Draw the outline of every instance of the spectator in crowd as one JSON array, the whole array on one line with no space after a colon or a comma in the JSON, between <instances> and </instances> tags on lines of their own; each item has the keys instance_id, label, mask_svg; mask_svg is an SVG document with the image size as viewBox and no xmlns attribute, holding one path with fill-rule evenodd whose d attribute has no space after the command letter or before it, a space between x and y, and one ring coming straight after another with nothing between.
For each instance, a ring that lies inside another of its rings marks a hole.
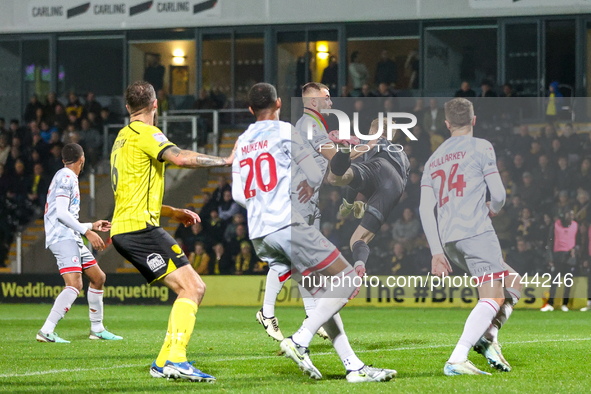
<instances>
[{"instance_id":1,"label":"spectator in crowd","mask_svg":"<svg viewBox=\"0 0 591 394\"><path fill-rule=\"evenodd\" d=\"M33 94L30 98L30 100L25 109L25 111L23 117L25 123L28 123L35 120L36 119L36 115L37 109L39 109L43 110L43 106L42 104L38 99L38 98L37 94Z\"/></svg>"},{"instance_id":2,"label":"spectator in crowd","mask_svg":"<svg viewBox=\"0 0 591 394\"><path fill-rule=\"evenodd\" d=\"M64 107L62 104L58 103L55 107L55 114L53 118L53 121L52 126L54 126L59 130L64 130L67 126L69 122L69 120Z\"/></svg>"},{"instance_id":3,"label":"spectator in crowd","mask_svg":"<svg viewBox=\"0 0 591 394\"><path fill-rule=\"evenodd\" d=\"M519 186L519 193L525 202L526 200L530 206L535 210L540 206L541 200L540 188L538 184L534 182L533 175L529 172L524 172L522 176L522 185Z\"/></svg>"},{"instance_id":4,"label":"spectator in crowd","mask_svg":"<svg viewBox=\"0 0 591 394\"><path fill-rule=\"evenodd\" d=\"M36 163L34 166L34 173L32 181L31 191L29 196L29 200L36 204L39 208L43 208L46 202L46 198L51 180L48 179L44 174L44 169L41 163Z\"/></svg>"},{"instance_id":5,"label":"spectator in crowd","mask_svg":"<svg viewBox=\"0 0 591 394\"><path fill-rule=\"evenodd\" d=\"M562 103L562 94L560 93L558 88L559 84L556 80L549 85L549 89L547 94L548 98L547 100L546 115L546 121L553 123L557 120L558 116L558 112L560 107Z\"/></svg>"},{"instance_id":6,"label":"spectator in crowd","mask_svg":"<svg viewBox=\"0 0 591 394\"><path fill-rule=\"evenodd\" d=\"M351 94L347 85L343 85L341 88L340 97L351 97Z\"/></svg>"},{"instance_id":7,"label":"spectator in crowd","mask_svg":"<svg viewBox=\"0 0 591 394\"><path fill-rule=\"evenodd\" d=\"M553 124L545 124L543 131L538 139L542 146L543 152L550 152L552 149L552 141L557 138L556 130Z\"/></svg>"},{"instance_id":8,"label":"spectator in crowd","mask_svg":"<svg viewBox=\"0 0 591 394\"><path fill-rule=\"evenodd\" d=\"M526 162L527 168L531 169L536 167L539 163L539 157L543 154L541 145L539 141L534 139L531 143L530 149L527 155L526 156Z\"/></svg>"},{"instance_id":9,"label":"spectator in crowd","mask_svg":"<svg viewBox=\"0 0 591 394\"><path fill-rule=\"evenodd\" d=\"M533 139L529 133L529 128L526 124L520 126L519 130L519 134L515 136L511 144L511 152L516 154L525 155L529 153Z\"/></svg>"},{"instance_id":10,"label":"spectator in crowd","mask_svg":"<svg viewBox=\"0 0 591 394\"><path fill-rule=\"evenodd\" d=\"M96 97L94 93L92 92L88 92L87 94L86 101L83 107L82 116L83 118L87 118L89 113L94 113L95 117L99 117L102 109L102 106L96 101ZM160 102L159 100L159 104L160 106Z\"/></svg>"},{"instance_id":11,"label":"spectator in crowd","mask_svg":"<svg viewBox=\"0 0 591 394\"><path fill-rule=\"evenodd\" d=\"M409 208L414 211L418 209L420 198L420 188L421 174L417 171L411 171L405 190L406 198L407 203Z\"/></svg>"},{"instance_id":12,"label":"spectator in crowd","mask_svg":"<svg viewBox=\"0 0 591 394\"><path fill-rule=\"evenodd\" d=\"M0 117L0 134L2 134L6 132L6 124L5 119L4 117Z\"/></svg>"},{"instance_id":13,"label":"spectator in crowd","mask_svg":"<svg viewBox=\"0 0 591 394\"><path fill-rule=\"evenodd\" d=\"M264 273L264 268L267 264L262 263L252 251L252 245L247 241L243 241L240 245L240 251L235 259L235 275L245 275L260 274Z\"/></svg>"},{"instance_id":14,"label":"spectator in crowd","mask_svg":"<svg viewBox=\"0 0 591 394\"><path fill-rule=\"evenodd\" d=\"M349 74L352 80L353 89L359 91L360 91L363 85L366 84L369 77L369 73L366 66L361 61L361 57L358 51L354 51L351 55L351 61L348 67Z\"/></svg>"},{"instance_id":15,"label":"spectator in crowd","mask_svg":"<svg viewBox=\"0 0 591 394\"><path fill-rule=\"evenodd\" d=\"M537 250L541 251L550 250L549 242L552 238L553 230L553 225L554 221L551 215L547 213L543 213L540 220L534 223L535 229L534 228L535 239L533 243Z\"/></svg>"},{"instance_id":16,"label":"spectator in crowd","mask_svg":"<svg viewBox=\"0 0 591 394\"><path fill-rule=\"evenodd\" d=\"M517 221L517 227L514 233L519 237L527 241L534 239L534 234L535 224L536 220L532 213L531 209L525 206L521 211L521 212Z\"/></svg>"},{"instance_id":17,"label":"spectator in crowd","mask_svg":"<svg viewBox=\"0 0 591 394\"><path fill-rule=\"evenodd\" d=\"M527 164L522 154L516 154L513 159L512 174L512 179L520 180L523 178L523 174L528 170L527 168Z\"/></svg>"},{"instance_id":18,"label":"spectator in crowd","mask_svg":"<svg viewBox=\"0 0 591 394\"><path fill-rule=\"evenodd\" d=\"M422 127L417 124L412 130L412 134L418 139L415 141L409 141L413 147L414 156L419 162L424 163L426 162L431 154L431 146L430 135L424 131Z\"/></svg>"},{"instance_id":19,"label":"spectator in crowd","mask_svg":"<svg viewBox=\"0 0 591 394\"><path fill-rule=\"evenodd\" d=\"M46 100L46 104L44 107L44 112L45 118L51 121L54 118L55 114L55 109L59 102L57 99L55 92L51 92L47 95Z\"/></svg>"},{"instance_id":20,"label":"spectator in crowd","mask_svg":"<svg viewBox=\"0 0 591 394\"><path fill-rule=\"evenodd\" d=\"M576 200L573 211L574 215L574 219L577 223L582 224L588 224L591 218L591 214L590 199L589 192L581 188L577 190Z\"/></svg>"},{"instance_id":21,"label":"spectator in crowd","mask_svg":"<svg viewBox=\"0 0 591 394\"><path fill-rule=\"evenodd\" d=\"M83 106L80 101L77 95L73 92L71 92L68 97L68 102L65 108L65 112L69 115L73 112L76 116L77 119L81 117L82 116Z\"/></svg>"},{"instance_id":22,"label":"spectator in crowd","mask_svg":"<svg viewBox=\"0 0 591 394\"><path fill-rule=\"evenodd\" d=\"M541 195L545 198L552 198L554 193L554 187L556 180L556 174L553 167L550 164L547 154L541 154L538 159L538 164L532 172L534 178L534 182L539 185Z\"/></svg>"},{"instance_id":23,"label":"spectator in crowd","mask_svg":"<svg viewBox=\"0 0 591 394\"><path fill-rule=\"evenodd\" d=\"M432 98L429 101L429 108L424 111L423 122L422 122L425 129L430 133L440 133L446 129L445 122L445 115L443 110L439 107L436 99Z\"/></svg>"},{"instance_id":24,"label":"spectator in crowd","mask_svg":"<svg viewBox=\"0 0 591 394\"><path fill-rule=\"evenodd\" d=\"M361 92L357 94L357 97L373 97L374 95L371 90L369 84L365 83L366 84L363 84L361 88Z\"/></svg>"},{"instance_id":25,"label":"spectator in crowd","mask_svg":"<svg viewBox=\"0 0 591 394\"><path fill-rule=\"evenodd\" d=\"M204 227L207 232L214 242L223 242L223 237L225 229L225 222L221 219L217 210L213 210L210 212L210 216L204 223Z\"/></svg>"},{"instance_id":26,"label":"spectator in crowd","mask_svg":"<svg viewBox=\"0 0 591 394\"><path fill-rule=\"evenodd\" d=\"M222 202L224 197L224 193L227 191L231 191L231 187L227 180L225 176L221 175L218 178L218 182L217 187L214 191L212 195L212 199L211 200L216 204L215 206L216 210L217 208Z\"/></svg>"},{"instance_id":27,"label":"spectator in crowd","mask_svg":"<svg viewBox=\"0 0 591 394\"><path fill-rule=\"evenodd\" d=\"M578 223L572 219L574 214L572 211L567 211L554 223L554 241L552 259L552 263L556 268L553 277L560 273L562 280L566 274L573 274L576 263L576 240L578 232ZM550 297L547 304L542 307L540 311L550 311L554 310L554 300L557 288L556 280L551 282ZM564 289L562 311L569 311L568 307L570 287L561 284Z\"/></svg>"},{"instance_id":28,"label":"spectator in crowd","mask_svg":"<svg viewBox=\"0 0 591 394\"><path fill-rule=\"evenodd\" d=\"M516 246L510 249L507 254L506 263L514 269L519 274L523 277L525 274L534 275L537 271L537 264L540 259L540 256L532 250L528 242L521 237L517 237Z\"/></svg>"},{"instance_id":29,"label":"spectator in crowd","mask_svg":"<svg viewBox=\"0 0 591 394\"><path fill-rule=\"evenodd\" d=\"M374 81L375 85L378 86L383 83L388 87L394 88L397 82L398 78L396 63L388 57L388 51L385 49L381 51L381 56L376 66Z\"/></svg>"},{"instance_id":30,"label":"spectator in crowd","mask_svg":"<svg viewBox=\"0 0 591 394\"><path fill-rule=\"evenodd\" d=\"M590 191L591 189L591 158L585 157L581 162L579 171L574 178L575 185L577 188L581 188Z\"/></svg>"},{"instance_id":31,"label":"spectator in crowd","mask_svg":"<svg viewBox=\"0 0 591 394\"><path fill-rule=\"evenodd\" d=\"M385 267L381 267L380 274L387 275L406 275L412 272L412 267L413 263L411 258L407 257L407 254L403 243L399 242L394 242L391 256L389 260L385 259Z\"/></svg>"},{"instance_id":32,"label":"spectator in crowd","mask_svg":"<svg viewBox=\"0 0 591 394\"><path fill-rule=\"evenodd\" d=\"M500 97L507 97L505 98L513 97L517 97L517 95L514 91L512 85L508 83L505 83L502 87L502 92L500 95Z\"/></svg>"},{"instance_id":33,"label":"spectator in crowd","mask_svg":"<svg viewBox=\"0 0 591 394\"><path fill-rule=\"evenodd\" d=\"M329 90L336 91L338 84L338 62L336 56L332 55L329 58L329 62L328 66L324 69L322 74L321 83L329 87Z\"/></svg>"},{"instance_id":34,"label":"spectator in crowd","mask_svg":"<svg viewBox=\"0 0 591 394\"><path fill-rule=\"evenodd\" d=\"M97 163L101 153L100 149L101 149L103 141L102 140L102 135L97 129L91 128L90 123L85 117L81 121L81 129L79 134L80 138L80 144L83 148L85 153L86 159L91 166L93 166Z\"/></svg>"},{"instance_id":35,"label":"spectator in crowd","mask_svg":"<svg viewBox=\"0 0 591 394\"><path fill-rule=\"evenodd\" d=\"M373 96L378 97L395 97L395 95L390 89L388 84L384 83L380 83L377 90L373 95Z\"/></svg>"},{"instance_id":36,"label":"spectator in crowd","mask_svg":"<svg viewBox=\"0 0 591 394\"><path fill-rule=\"evenodd\" d=\"M425 103L423 98L420 98L416 99L415 104L411 112L417 119L417 125L421 126L422 128L424 125L424 118L426 110L425 107Z\"/></svg>"},{"instance_id":37,"label":"spectator in crowd","mask_svg":"<svg viewBox=\"0 0 591 394\"><path fill-rule=\"evenodd\" d=\"M553 215L556 217L563 215L565 212L573 210L573 205L571 200L569 196L569 192L566 190L561 190L558 194L558 201L554 208Z\"/></svg>"},{"instance_id":38,"label":"spectator in crowd","mask_svg":"<svg viewBox=\"0 0 591 394\"><path fill-rule=\"evenodd\" d=\"M506 191L506 196L507 200L510 200L517 188L511 177L511 173L507 170L502 170L504 171L500 171L501 178L505 187Z\"/></svg>"},{"instance_id":39,"label":"spectator in crowd","mask_svg":"<svg viewBox=\"0 0 591 394\"><path fill-rule=\"evenodd\" d=\"M36 110L34 119L30 122L28 123L34 122L38 125L43 121L45 120L43 108L37 108Z\"/></svg>"},{"instance_id":40,"label":"spectator in crowd","mask_svg":"<svg viewBox=\"0 0 591 394\"><path fill-rule=\"evenodd\" d=\"M190 253L188 258L190 263L195 270L199 275L208 275L209 273L210 256L207 254L204 242L196 242L193 251Z\"/></svg>"},{"instance_id":41,"label":"spectator in crowd","mask_svg":"<svg viewBox=\"0 0 591 394\"><path fill-rule=\"evenodd\" d=\"M191 232L184 241L185 244L189 250L193 250L195 245L199 242L204 243L206 250L212 247L212 242L209 236L204 230L202 223L198 222L191 226Z\"/></svg>"},{"instance_id":42,"label":"spectator in crowd","mask_svg":"<svg viewBox=\"0 0 591 394\"><path fill-rule=\"evenodd\" d=\"M397 220L392 227L392 231L393 241L404 243L407 247L412 248L413 243L419 235L421 230L421 226L420 222L417 218L413 210L409 208L405 208L403 212L402 217Z\"/></svg>"},{"instance_id":43,"label":"spectator in crowd","mask_svg":"<svg viewBox=\"0 0 591 394\"><path fill-rule=\"evenodd\" d=\"M164 82L165 68L160 62L160 54L149 54L148 64L144 71L143 79L151 84L156 92L163 88Z\"/></svg>"},{"instance_id":44,"label":"spectator in crowd","mask_svg":"<svg viewBox=\"0 0 591 394\"><path fill-rule=\"evenodd\" d=\"M208 192L204 192L202 196L203 205L200 211L199 212L199 216L202 217L206 218L210 216L210 212L213 210L217 210L218 204L218 203L213 200L212 195L212 194Z\"/></svg>"},{"instance_id":45,"label":"spectator in crowd","mask_svg":"<svg viewBox=\"0 0 591 394\"><path fill-rule=\"evenodd\" d=\"M234 264L228 253L225 250L223 243L219 242L212 247L214 252L210 264L209 273L212 275L230 275L234 274Z\"/></svg>"},{"instance_id":46,"label":"spectator in crowd","mask_svg":"<svg viewBox=\"0 0 591 394\"><path fill-rule=\"evenodd\" d=\"M241 224L236 227L236 235L228 241L227 245L227 250L230 256L230 257L234 259L236 255L240 252L240 246L244 241L250 242L248 237L247 228L245 224Z\"/></svg>"},{"instance_id":47,"label":"spectator in crowd","mask_svg":"<svg viewBox=\"0 0 591 394\"><path fill-rule=\"evenodd\" d=\"M198 120L198 145L202 146L206 145L207 141L207 135L213 131L213 117L208 114L201 114ZM212 99L211 94L207 92L204 88L200 88L198 97L193 104L193 109L203 110L208 109L216 109L217 107L216 101Z\"/></svg>"},{"instance_id":48,"label":"spectator in crowd","mask_svg":"<svg viewBox=\"0 0 591 394\"><path fill-rule=\"evenodd\" d=\"M569 164L575 162L579 161L579 156L581 149L581 141L572 124L569 123L564 126L562 134L559 138L560 139L562 148L564 149L568 156Z\"/></svg>"},{"instance_id":49,"label":"spectator in crowd","mask_svg":"<svg viewBox=\"0 0 591 394\"><path fill-rule=\"evenodd\" d=\"M479 96L478 97L482 98L486 98L497 97L497 94L492 90L492 86L491 82L487 80L483 80L481 84L481 92Z\"/></svg>"},{"instance_id":50,"label":"spectator in crowd","mask_svg":"<svg viewBox=\"0 0 591 394\"><path fill-rule=\"evenodd\" d=\"M78 117L76 111L72 110L68 112L68 123L66 124L66 128L67 130L69 126L73 127L73 131L77 131L80 130L81 119Z\"/></svg>"},{"instance_id":51,"label":"spectator in crowd","mask_svg":"<svg viewBox=\"0 0 591 394\"><path fill-rule=\"evenodd\" d=\"M246 225L246 221L245 216L241 213L237 213L237 214L233 216L231 223L228 224L224 232L224 239L226 242L230 242L235 236L236 238L236 233L238 225Z\"/></svg>"},{"instance_id":52,"label":"spectator in crowd","mask_svg":"<svg viewBox=\"0 0 591 394\"><path fill-rule=\"evenodd\" d=\"M104 107L101 111L101 114L99 123L102 125L114 124L118 122L116 115L112 113L108 107Z\"/></svg>"},{"instance_id":53,"label":"spectator in crowd","mask_svg":"<svg viewBox=\"0 0 591 394\"><path fill-rule=\"evenodd\" d=\"M571 170L568 166L568 161L565 155L558 158L558 167L555 187L559 190L565 190L569 192L569 196L575 188L574 178Z\"/></svg>"},{"instance_id":54,"label":"spectator in crowd","mask_svg":"<svg viewBox=\"0 0 591 394\"><path fill-rule=\"evenodd\" d=\"M241 209L239 205L233 200L231 191L226 190L223 194L223 198L218 208L219 217L224 223L224 228L226 223L230 222L233 216L239 213Z\"/></svg>"},{"instance_id":55,"label":"spectator in crowd","mask_svg":"<svg viewBox=\"0 0 591 394\"><path fill-rule=\"evenodd\" d=\"M476 97L476 93L472 90L470 85L468 81L463 81L461 85L461 88L457 91L456 92L454 97L463 97L465 98Z\"/></svg>"}]
</instances>

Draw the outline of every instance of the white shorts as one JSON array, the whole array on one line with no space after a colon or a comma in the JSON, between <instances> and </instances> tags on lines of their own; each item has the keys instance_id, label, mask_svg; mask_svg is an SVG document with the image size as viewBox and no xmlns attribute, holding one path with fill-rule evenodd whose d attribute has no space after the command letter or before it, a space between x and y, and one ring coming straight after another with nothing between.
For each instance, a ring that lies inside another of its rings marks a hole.
<instances>
[{"instance_id":1,"label":"white shorts","mask_svg":"<svg viewBox=\"0 0 591 394\"><path fill-rule=\"evenodd\" d=\"M488 282L492 280L497 280L509 275L509 273L503 259L502 252L498 238L494 231L488 231L473 237L447 243L444 247L445 253L451 262L468 272L472 277L477 278L479 283Z\"/></svg>"},{"instance_id":2,"label":"white shorts","mask_svg":"<svg viewBox=\"0 0 591 394\"><path fill-rule=\"evenodd\" d=\"M83 269L87 269L97 264L94 256L83 243L73 240L66 240L55 243L49 246L50 251L53 253L57 261L58 268L61 275L68 273L78 272L81 273Z\"/></svg>"},{"instance_id":3,"label":"white shorts","mask_svg":"<svg viewBox=\"0 0 591 394\"><path fill-rule=\"evenodd\" d=\"M275 270L282 276L291 274L292 268L304 276L328 268L341 254L338 249L331 243L313 226L302 224L293 224L265 236L252 240L257 256L269 264L270 268Z\"/></svg>"}]
</instances>

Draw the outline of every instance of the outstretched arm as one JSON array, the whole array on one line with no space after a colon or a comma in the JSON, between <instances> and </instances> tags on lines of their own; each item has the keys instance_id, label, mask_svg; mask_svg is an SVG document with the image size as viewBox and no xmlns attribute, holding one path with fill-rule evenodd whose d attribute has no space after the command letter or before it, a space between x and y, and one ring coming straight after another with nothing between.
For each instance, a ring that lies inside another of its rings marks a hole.
<instances>
[{"instance_id":1,"label":"outstretched arm","mask_svg":"<svg viewBox=\"0 0 591 394\"><path fill-rule=\"evenodd\" d=\"M180 209L165 205L162 205L161 210L161 216L165 217L169 217L183 224L187 227L201 221L200 217L196 213L186 209Z\"/></svg>"},{"instance_id":2,"label":"outstretched arm","mask_svg":"<svg viewBox=\"0 0 591 394\"><path fill-rule=\"evenodd\" d=\"M234 150L229 157L225 158L202 154L188 150L182 150L174 145L162 152L162 160L175 165L179 167L186 168L214 167L219 166L228 166L232 164L234 154Z\"/></svg>"}]
</instances>

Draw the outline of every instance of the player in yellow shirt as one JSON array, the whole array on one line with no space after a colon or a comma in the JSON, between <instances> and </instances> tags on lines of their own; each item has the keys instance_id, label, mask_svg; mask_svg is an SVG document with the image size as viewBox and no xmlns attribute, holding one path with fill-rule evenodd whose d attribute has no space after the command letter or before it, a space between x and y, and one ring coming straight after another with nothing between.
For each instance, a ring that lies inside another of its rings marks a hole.
<instances>
[{"instance_id":1,"label":"player in yellow shirt","mask_svg":"<svg viewBox=\"0 0 591 394\"><path fill-rule=\"evenodd\" d=\"M227 158L215 157L180 149L165 136L155 125L158 105L154 88L148 82L138 81L128 87L125 94L127 110L130 114L130 124L120 131L111 151L111 180L115 198L115 212L112 220L111 235L113 243L118 252L135 266L149 283L160 281L178 295L171 312L166 337L160 353L150 368L150 374L154 377L167 377L188 379L194 381L215 381L214 377L202 372L187 362L186 349L194 326L196 313L205 291L205 284L189 263L188 259L173 238L158 225L161 216L170 217L189 226L201 220L194 212L163 205L165 162L184 168L194 168L232 165L234 154Z\"/></svg>"}]
</instances>

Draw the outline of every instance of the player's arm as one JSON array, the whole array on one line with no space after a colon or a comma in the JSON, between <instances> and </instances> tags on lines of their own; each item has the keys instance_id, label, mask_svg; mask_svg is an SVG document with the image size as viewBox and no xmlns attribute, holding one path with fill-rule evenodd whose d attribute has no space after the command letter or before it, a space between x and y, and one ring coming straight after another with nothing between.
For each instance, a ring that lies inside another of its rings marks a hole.
<instances>
[{"instance_id":1,"label":"player's arm","mask_svg":"<svg viewBox=\"0 0 591 394\"><path fill-rule=\"evenodd\" d=\"M311 151L306 145L299 145L295 142L293 147L294 157L294 161L302 170L307 179L306 181L310 187L314 189L320 186L323 179L322 172L315 161Z\"/></svg>"},{"instance_id":2,"label":"player's arm","mask_svg":"<svg viewBox=\"0 0 591 394\"><path fill-rule=\"evenodd\" d=\"M110 224L108 221L100 220L94 223L81 223L69 212L70 199L69 197L60 195L56 197L56 212L58 221L67 227L85 236L92 244L93 248L99 251L103 250L105 246L103 240L95 233L91 230L106 231L110 228Z\"/></svg>"},{"instance_id":3,"label":"player's arm","mask_svg":"<svg viewBox=\"0 0 591 394\"><path fill-rule=\"evenodd\" d=\"M432 274L439 276L448 274L453 271L443 252L443 250L437 228L437 223L434 211L437 203L435 196L430 187L423 185L421 189L421 194L419 210L422 226L431 250L432 258Z\"/></svg>"},{"instance_id":4,"label":"player's arm","mask_svg":"<svg viewBox=\"0 0 591 394\"><path fill-rule=\"evenodd\" d=\"M484 178L488 188L490 192L491 198L490 204L488 204L489 209L492 216L496 215L501 209L504 205L506 198L506 191L499 173L495 172L488 175Z\"/></svg>"},{"instance_id":5,"label":"player's arm","mask_svg":"<svg viewBox=\"0 0 591 394\"><path fill-rule=\"evenodd\" d=\"M197 168L206 167L227 166L232 164L234 152L228 157L225 158L207 155L187 150L183 150L175 146L169 146L160 154L161 160L183 168Z\"/></svg>"},{"instance_id":6,"label":"player's arm","mask_svg":"<svg viewBox=\"0 0 591 394\"><path fill-rule=\"evenodd\" d=\"M161 210L161 216L165 217L169 217L183 224L187 227L201 221L201 220L197 213L186 209L180 209L165 205L162 205Z\"/></svg>"}]
</instances>

